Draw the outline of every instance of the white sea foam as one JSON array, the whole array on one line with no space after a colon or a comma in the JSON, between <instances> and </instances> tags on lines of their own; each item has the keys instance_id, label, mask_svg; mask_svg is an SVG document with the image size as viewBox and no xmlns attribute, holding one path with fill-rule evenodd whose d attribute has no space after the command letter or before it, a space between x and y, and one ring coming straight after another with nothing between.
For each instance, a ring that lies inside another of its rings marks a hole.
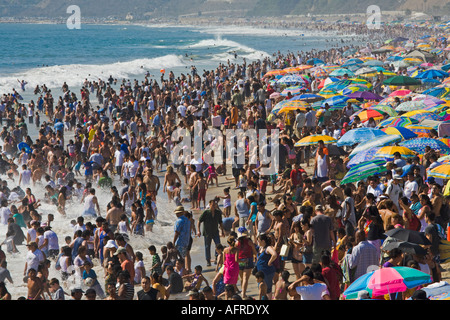
<instances>
[{"instance_id":1,"label":"white sea foam","mask_svg":"<svg viewBox=\"0 0 450 320\"><path fill-rule=\"evenodd\" d=\"M0 77L0 93L5 93L10 92L12 88L18 88L17 79L28 81L28 90L32 90L36 85L46 84L48 88L60 88L65 80L69 86L80 86L84 79L93 80L106 79L111 75L116 79L128 78L135 75L142 75L148 70L157 70L184 66L186 65L181 56L173 55L167 55L155 58L137 59L130 61L99 65L91 64L76 64L41 67L36 68L6 76Z\"/></svg>"}]
</instances>

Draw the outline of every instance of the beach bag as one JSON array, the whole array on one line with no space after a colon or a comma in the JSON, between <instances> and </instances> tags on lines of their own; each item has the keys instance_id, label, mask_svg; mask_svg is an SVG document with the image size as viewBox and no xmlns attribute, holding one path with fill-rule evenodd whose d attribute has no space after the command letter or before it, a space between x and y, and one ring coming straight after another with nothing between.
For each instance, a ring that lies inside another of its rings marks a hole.
<instances>
[{"instance_id":1,"label":"beach bag","mask_svg":"<svg viewBox=\"0 0 450 320\"><path fill-rule=\"evenodd\" d=\"M286 244L283 244L281 247L280 252L280 256L283 258L287 258L289 255L290 250L290 246Z\"/></svg>"}]
</instances>

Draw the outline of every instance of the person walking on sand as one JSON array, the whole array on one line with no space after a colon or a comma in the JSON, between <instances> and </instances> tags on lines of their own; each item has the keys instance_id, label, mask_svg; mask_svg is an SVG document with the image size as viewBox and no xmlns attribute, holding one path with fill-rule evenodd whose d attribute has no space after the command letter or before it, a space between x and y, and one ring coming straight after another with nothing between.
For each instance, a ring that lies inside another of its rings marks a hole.
<instances>
[{"instance_id":1,"label":"person walking on sand","mask_svg":"<svg viewBox=\"0 0 450 320\"><path fill-rule=\"evenodd\" d=\"M213 240L216 245L220 244L219 226L223 237L225 236L224 228L222 222L222 213L218 206L217 202L214 200L209 200L209 209L205 210L199 218L197 226L198 233L196 234L200 237L203 233L204 239L205 251L205 255L207 266L211 266L211 243ZM203 229L201 229L201 225L203 222Z\"/></svg>"}]
</instances>

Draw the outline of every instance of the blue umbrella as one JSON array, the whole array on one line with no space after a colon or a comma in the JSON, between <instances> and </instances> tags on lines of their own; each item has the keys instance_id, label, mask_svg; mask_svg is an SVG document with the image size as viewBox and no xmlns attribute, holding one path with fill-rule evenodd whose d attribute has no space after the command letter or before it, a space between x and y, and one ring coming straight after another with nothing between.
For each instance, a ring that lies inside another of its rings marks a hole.
<instances>
[{"instance_id":1,"label":"blue umbrella","mask_svg":"<svg viewBox=\"0 0 450 320\"><path fill-rule=\"evenodd\" d=\"M450 70L450 63L448 64L446 64L441 67L442 70L446 71Z\"/></svg>"},{"instance_id":2,"label":"blue umbrella","mask_svg":"<svg viewBox=\"0 0 450 320\"><path fill-rule=\"evenodd\" d=\"M403 57L399 56L391 56L386 59L388 61L398 61L403 60Z\"/></svg>"},{"instance_id":3,"label":"blue umbrella","mask_svg":"<svg viewBox=\"0 0 450 320\"><path fill-rule=\"evenodd\" d=\"M321 96L316 94L301 94L295 96L288 100L291 101L296 101L300 100L308 102L312 102L320 100L324 100L324 97Z\"/></svg>"},{"instance_id":4,"label":"blue umbrella","mask_svg":"<svg viewBox=\"0 0 450 320\"><path fill-rule=\"evenodd\" d=\"M314 59L309 59L307 62L308 65L313 65L324 64L326 63L322 60L317 58L312 58Z\"/></svg>"},{"instance_id":5,"label":"blue umbrella","mask_svg":"<svg viewBox=\"0 0 450 320\"><path fill-rule=\"evenodd\" d=\"M349 131L344 134L337 142L337 146L350 146L379 137L385 136L387 134L380 129L370 128L357 128Z\"/></svg>"},{"instance_id":6,"label":"blue umbrella","mask_svg":"<svg viewBox=\"0 0 450 320\"><path fill-rule=\"evenodd\" d=\"M429 69L419 74L414 78L421 79L428 79L443 78L449 76L449 73L440 70L434 69Z\"/></svg>"},{"instance_id":7,"label":"blue umbrella","mask_svg":"<svg viewBox=\"0 0 450 320\"><path fill-rule=\"evenodd\" d=\"M326 103L330 106L342 105L346 105L346 102L351 98L341 95L336 95L338 96L334 96L323 101L322 102L322 106L325 106Z\"/></svg>"},{"instance_id":8,"label":"blue umbrella","mask_svg":"<svg viewBox=\"0 0 450 320\"><path fill-rule=\"evenodd\" d=\"M305 80L299 75L288 75L284 76L280 79L277 82L277 84L287 85L304 84L305 84Z\"/></svg>"},{"instance_id":9,"label":"blue umbrella","mask_svg":"<svg viewBox=\"0 0 450 320\"><path fill-rule=\"evenodd\" d=\"M353 157L351 159L347 164L347 168L351 168L363 162L369 161L374 159L374 157L375 153L382 147L374 147L358 153Z\"/></svg>"},{"instance_id":10,"label":"blue umbrella","mask_svg":"<svg viewBox=\"0 0 450 320\"><path fill-rule=\"evenodd\" d=\"M439 151L442 154L450 154L450 147L449 147L443 142L439 140L431 138L427 138L423 137L425 138L417 138L404 141L398 144L401 146L406 147L411 150L412 150L421 154L425 154L425 148L428 146L432 149Z\"/></svg>"}]
</instances>

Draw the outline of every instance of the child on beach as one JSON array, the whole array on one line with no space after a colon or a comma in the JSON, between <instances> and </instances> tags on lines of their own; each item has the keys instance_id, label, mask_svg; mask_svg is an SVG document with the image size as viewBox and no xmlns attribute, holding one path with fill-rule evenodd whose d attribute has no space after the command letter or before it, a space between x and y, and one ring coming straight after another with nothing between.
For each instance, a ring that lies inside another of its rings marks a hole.
<instances>
[{"instance_id":1,"label":"child on beach","mask_svg":"<svg viewBox=\"0 0 450 320\"><path fill-rule=\"evenodd\" d=\"M93 265L90 261L86 260L83 265L84 267L83 275L82 275L84 283L88 288L90 288L94 289L97 295L100 299L104 299L105 297L104 291L101 287L100 283L98 282L96 272L92 269Z\"/></svg>"},{"instance_id":2,"label":"child on beach","mask_svg":"<svg viewBox=\"0 0 450 320\"><path fill-rule=\"evenodd\" d=\"M197 265L194 269L195 272L191 274L186 275L181 278L185 279L189 279L185 284L185 290L188 291L196 289L198 290L200 289L203 282L205 282L207 287L208 286L209 286L208 280L203 276L202 271L203 270L201 266Z\"/></svg>"},{"instance_id":3,"label":"child on beach","mask_svg":"<svg viewBox=\"0 0 450 320\"><path fill-rule=\"evenodd\" d=\"M122 214L120 217L120 221L118 224L118 225L117 229L119 233L128 235L129 232L130 234L132 230L131 229L128 218L126 214Z\"/></svg>"},{"instance_id":4,"label":"child on beach","mask_svg":"<svg viewBox=\"0 0 450 320\"><path fill-rule=\"evenodd\" d=\"M256 280L258 285L258 299L261 300L269 300L268 296L267 295L267 285L264 280L265 275L264 274L262 271L258 271L255 275Z\"/></svg>"},{"instance_id":5,"label":"child on beach","mask_svg":"<svg viewBox=\"0 0 450 320\"><path fill-rule=\"evenodd\" d=\"M179 251L174 245L173 243L169 241L166 245L167 250L167 254L165 258L163 257L162 256L163 271L165 271L166 267L169 266L175 266L177 260L182 257Z\"/></svg>"},{"instance_id":6,"label":"child on beach","mask_svg":"<svg viewBox=\"0 0 450 320\"><path fill-rule=\"evenodd\" d=\"M228 187L224 189L224 196L217 196L221 199L223 199L223 212L225 217L229 217L231 213L231 201L230 188Z\"/></svg>"},{"instance_id":7,"label":"child on beach","mask_svg":"<svg viewBox=\"0 0 450 320\"><path fill-rule=\"evenodd\" d=\"M152 264L150 270L150 274L157 272L158 274L162 274L162 263L159 255L155 246L154 245L150 245L148 249L150 254L152 257Z\"/></svg>"},{"instance_id":8,"label":"child on beach","mask_svg":"<svg viewBox=\"0 0 450 320\"><path fill-rule=\"evenodd\" d=\"M198 175L199 179L195 182L194 186L194 190L197 186L198 190L198 209L200 209L201 202L202 200L204 205L203 208L206 208L206 193L208 186L208 184L204 177L203 173L199 171Z\"/></svg>"},{"instance_id":9,"label":"child on beach","mask_svg":"<svg viewBox=\"0 0 450 320\"><path fill-rule=\"evenodd\" d=\"M203 172L204 173L208 172L208 174L207 183L213 185L215 179L216 183L216 187L219 187L217 174L216 169L213 163L209 165Z\"/></svg>"}]
</instances>

